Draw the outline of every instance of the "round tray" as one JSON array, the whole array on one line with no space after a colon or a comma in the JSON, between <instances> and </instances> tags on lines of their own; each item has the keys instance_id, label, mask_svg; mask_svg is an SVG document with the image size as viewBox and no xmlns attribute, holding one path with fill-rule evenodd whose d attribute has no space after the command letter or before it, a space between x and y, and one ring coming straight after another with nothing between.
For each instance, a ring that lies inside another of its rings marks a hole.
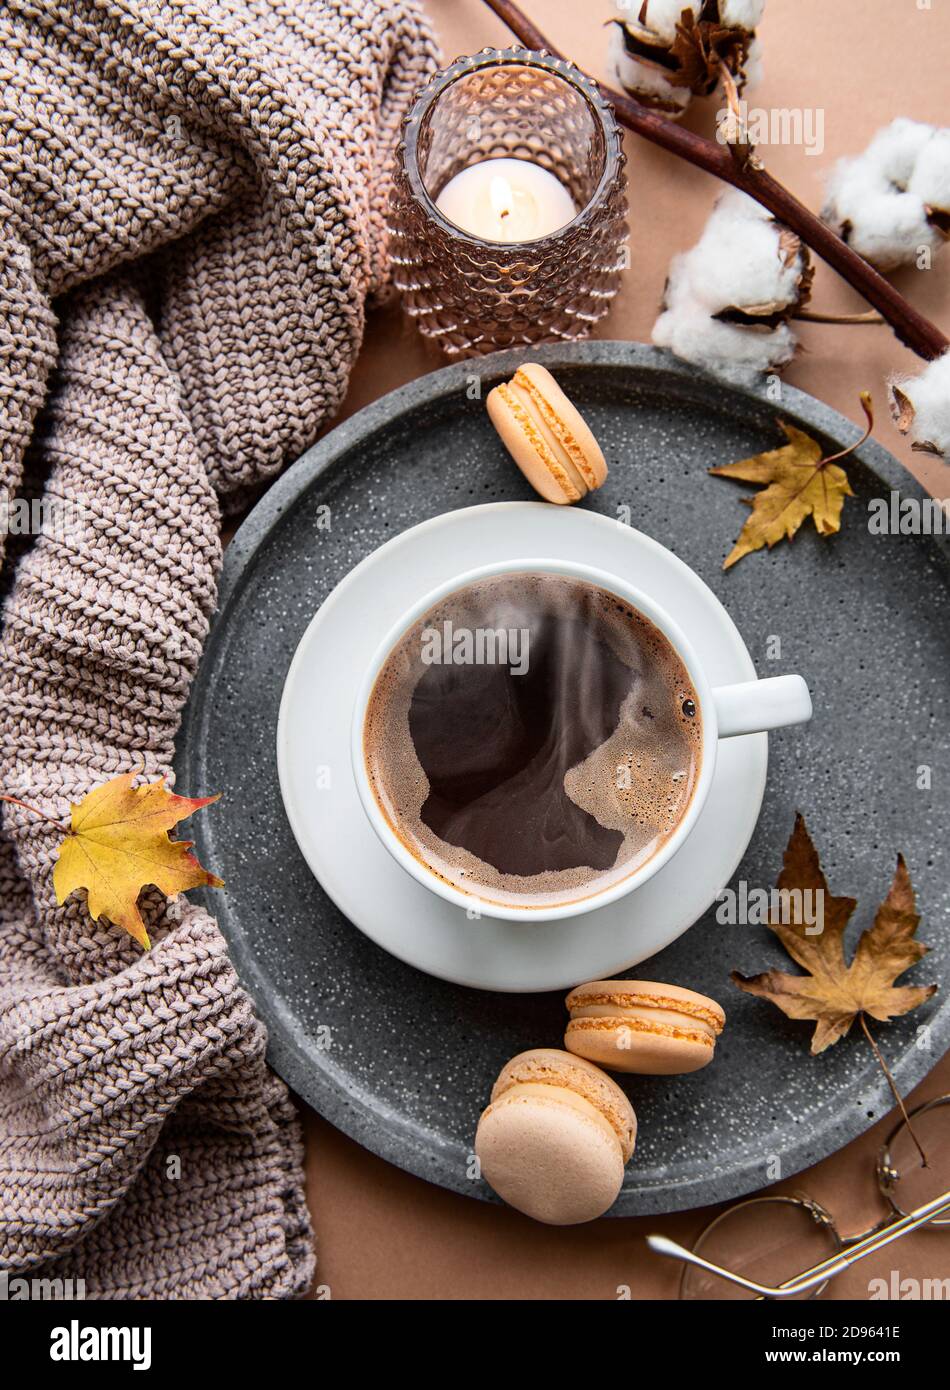
<instances>
[{"instance_id":1,"label":"round tray","mask_svg":"<svg viewBox=\"0 0 950 1390\"><path fill-rule=\"evenodd\" d=\"M494 382L512 373L523 354L505 353L440 370L380 400L331 432L272 486L228 547L214 624L179 739L178 785L190 795L224 792L223 802L191 824L200 858L226 880L227 888L204 897L226 934L236 965L270 1031L270 1062L304 1099L368 1149L416 1174L467 1195L494 1200L486 1184L470 1178L469 1156L478 1117L503 1061L526 1047L560 1045L565 1019L562 994L498 996L428 977L383 952L350 924L324 894L299 853L283 812L274 753L282 684L298 642L320 603L351 568L384 541L424 519L467 505L533 496L491 430L482 399ZM646 346L600 342L536 349L590 421L611 466L608 483L584 504L610 517L622 517L678 554L708 582L736 622L762 676L800 670L812 689L816 715L806 734L773 738L763 814L734 881L768 889L775 881L797 808L804 812L833 890L860 900L847 937L850 950L888 889L898 850L907 857L923 917L919 936L935 949L906 979L941 983L950 940L950 720L950 599L947 540L942 536L876 535L867 526L871 497L924 497L918 485L876 443L866 443L846 467L856 496L846 502L841 535L822 540L808 521L795 541L746 558L726 574L720 567L748 512L739 499L754 490L708 476L706 469L782 443L777 415L838 449L858 437L855 425L788 386L781 401L725 386ZM794 967L765 927L719 925L714 909L636 974L697 988L719 999L730 1018L711 1067L690 1077L624 1080L639 1116L638 1146L612 1215L670 1211L735 1197L802 1169L862 1132L891 1105L886 1083L858 1032L815 1059L808 1052L811 1027L734 988L728 973ZM911 1015L875 1030L898 1084L907 1093L950 1042L950 1011L941 994Z\"/></svg>"}]
</instances>

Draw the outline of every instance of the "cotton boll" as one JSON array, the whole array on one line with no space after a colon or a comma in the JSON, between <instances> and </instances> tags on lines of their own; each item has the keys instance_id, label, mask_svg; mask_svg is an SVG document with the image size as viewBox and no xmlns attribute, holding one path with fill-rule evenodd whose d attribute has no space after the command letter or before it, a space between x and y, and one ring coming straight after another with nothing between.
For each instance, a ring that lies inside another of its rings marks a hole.
<instances>
[{"instance_id":1,"label":"cotton boll","mask_svg":"<svg viewBox=\"0 0 950 1390\"><path fill-rule=\"evenodd\" d=\"M888 383L892 413L901 432L910 435L914 449L950 458L950 350L927 366L919 376L893 379Z\"/></svg>"},{"instance_id":2,"label":"cotton boll","mask_svg":"<svg viewBox=\"0 0 950 1390\"><path fill-rule=\"evenodd\" d=\"M698 243L689 251L676 256L671 265L661 313L653 329L652 340L682 358L734 381L752 382L760 373L785 366L795 354L796 338L784 319L805 299L810 275L807 256L798 239L748 196L733 189L720 198Z\"/></svg>"},{"instance_id":3,"label":"cotton boll","mask_svg":"<svg viewBox=\"0 0 950 1390\"><path fill-rule=\"evenodd\" d=\"M829 200L822 214L825 221L832 223L856 252L882 271L890 271L914 261L920 246L934 246L935 235L927 220L925 208L920 198L883 185L872 170L856 163L851 168L839 168L828 184Z\"/></svg>"},{"instance_id":4,"label":"cotton boll","mask_svg":"<svg viewBox=\"0 0 950 1390\"><path fill-rule=\"evenodd\" d=\"M762 14L765 0L721 0L718 5L706 5L700 0L617 0L616 9L621 17L611 25L611 64L622 85L643 104L663 110L675 118L687 107L692 95L709 96L721 83L720 61L726 61L740 89L747 85L750 73L755 81L761 74L760 48L754 45L753 27ZM722 42L725 29L731 42Z\"/></svg>"},{"instance_id":5,"label":"cotton boll","mask_svg":"<svg viewBox=\"0 0 950 1390\"><path fill-rule=\"evenodd\" d=\"M826 204L822 216L862 256L884 272L915 262L922 247L936 252L950 226L950 130L941 130L901 117L877 134L863 155L839 161L827 182Z\"/></svg>"},{"instance_id":6,"label":"cotton boll","mask_svg":"<svg viewBox=\"0 0 950 1390\"><path fill-rule=\"evenodd\" d=\"M691 253L691 281L695 298L712 314L731 308L767 305L787 306L796 303L804 267L801 253L785 258L780 247L780 229L770 214L755 201L737 190L731 190L719 199L699 241Z\"/></svg>"},{"instance_id":7,"label":"cotton boll","mask_svg":"<svg viewBox=\"0 0 950 1390\"><path fill-rule=\"evenodd\" d=\"M719 7L720 22L729 27L743 28L749 31L753 31L761 20L764 10L765 0L720 0Z\"/></svg>"},{"instance_id":8,"label":"cotton boll","mask_svg":"<svg viewBox=\"0 0 950 1390\"><path fill-rule=\"evenodd\" d=\"M877 179L867 170L840 170L828 182L828 200L822 213L823 219L834 227L856 252L882 271L887 272L914 261L920 246L933 246L934 238L921 200L906 193L882 189Z\"/></svg>"},{"instance_id":9,"label":"cotton boll","mask_svg":"<svg viewBox=\"0 0 950 1390\"><path fill-rule=\"evenodd\" d=\"M678 357L737 384L751 385L764 373L783 367L793 358L797 341L788 326L783 324L771 331L723 323L709 317L706 309L689 299L661 314L653 328L652 339L659 346L668 348Z\"/></svg>"},{"instance_id":10,"label":"cotton boll","mask_svg":"<svg viewBox=\"0 0 950 1390\"><path fill-rule=\"evenodd\" d=\"M622 86L644 104L661 109L674 118L680 115L690 103L691 95L689 88L673 84L670 70L648 57L630 53L624 39L624 30L620 24L612 24L610 33L608 61Z\"/></svg>"}]
</instances>

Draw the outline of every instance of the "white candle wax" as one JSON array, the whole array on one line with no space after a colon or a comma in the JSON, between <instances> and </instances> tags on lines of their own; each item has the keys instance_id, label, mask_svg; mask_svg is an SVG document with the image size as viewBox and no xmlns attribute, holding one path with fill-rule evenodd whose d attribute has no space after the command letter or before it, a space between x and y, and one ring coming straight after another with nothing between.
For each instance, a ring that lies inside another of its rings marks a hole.
<instances>
[{"instance_id":1,"label":"white candle wax","mask_svg":"<svg viewBox=\"0 0 950 1390\"><path fill-rule=\"evenodd\" d=\"M562 228L575 217L577 209L567 189L550 171L531 161L514 158L493 158L476 163L457 174L443 189L435 203L439 211L463 231L488 241L511 243L535 240Z\"/></svg>"}]
</instances>

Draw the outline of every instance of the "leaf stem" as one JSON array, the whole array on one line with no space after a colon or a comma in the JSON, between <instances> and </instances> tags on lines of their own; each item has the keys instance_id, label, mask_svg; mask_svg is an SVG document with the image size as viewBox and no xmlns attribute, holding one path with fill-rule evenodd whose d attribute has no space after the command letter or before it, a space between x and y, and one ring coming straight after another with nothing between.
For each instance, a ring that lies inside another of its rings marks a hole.
<instances>
[{"instance_id":1,"label":"leaf stem","mask_svg":"<svg viewBox=\"0 0 950 1390\"><path fill-rule=\"evenodd\" d=\"M874 1055L886 1078L893 1095L898 1105L904 1121L922 1160L922 1165L925 1169L929 1166L925 1152L918 1139L914 1130L903 1099L897 1087L890 1070L877 1044L869 1030L864 1012L860 1011L859 1016L860 1024Z\"/></svg>"},{"instance_id":2,"label":"leaf stem","mask_svg":"<svg viewBox=\"0 0 950 1390\"><path fill-rule=\"evenodd\" d=\"M866 391L862 391L859 396L860 402L866 418L866 427L862 436L850 446L822 460L819 466L823 468L830 463L839 461L851 455L864 444L871 435L874 425L874 419L871 394Z\"/></svg>"},{"instance_id":3,"label":"leaf stem","mask_svg":"<svg viewBox=\"0 0 950 1390\"><path fill-rule=\"evenodd\" d=\"M63 834L71 834L70 827L54 817L14 796L0 792L0 800L18 806L36 816L56 826Z\"/></svg>"}]
</instances>

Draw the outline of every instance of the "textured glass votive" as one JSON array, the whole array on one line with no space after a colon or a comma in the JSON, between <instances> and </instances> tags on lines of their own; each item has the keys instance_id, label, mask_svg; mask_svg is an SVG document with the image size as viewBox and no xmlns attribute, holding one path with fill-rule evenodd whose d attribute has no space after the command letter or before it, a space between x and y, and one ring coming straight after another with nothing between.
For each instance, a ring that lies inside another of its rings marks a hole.
<instances>
[{"instance_id":1,"label":"textured glass votive","mask_svg":"<svg viewBox=\"0 0 950 1390\"><path fill-rule=\"evenodd\" d=\"M391 203L389 232L394 277L408 315L451 356L488 352L498 348L585 337L608 309L626 261L626 184L621 136L612 112L593 84L570 63L537 52L516 48L489 51L457 60L422 89L404 124ZM461 229L435 206L446 185L464 170L483 161L501 158L529 161L554 175L572 199L577 213L561 227L530 241L493 240Z\"/></svg>"}]
</instances>

